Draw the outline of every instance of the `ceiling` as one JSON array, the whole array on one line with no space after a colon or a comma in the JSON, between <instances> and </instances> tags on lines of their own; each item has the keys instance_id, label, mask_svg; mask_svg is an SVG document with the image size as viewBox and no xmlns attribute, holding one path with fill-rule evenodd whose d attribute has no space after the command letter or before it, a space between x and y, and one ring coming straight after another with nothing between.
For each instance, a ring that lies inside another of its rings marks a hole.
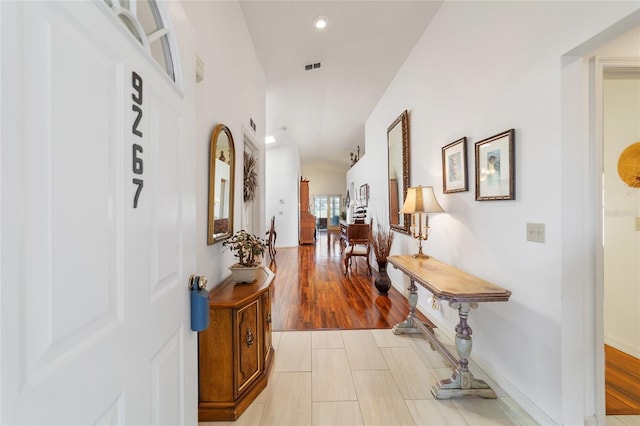
<instances>
[{"instance_id":1,"label":"ceiling","mask_svg":"<svg viewBox=\"0 0 640 426\"><path fill-rule=\"evenodd\" d=\"M240 1L253 42L266 77L266 135L273 135L277 140L272 146L297 144L303 166L336 167L347 170L351 164L350 153L356 154L359 145L361 157L364 153L364 123L402 64L440 6L443 1L401 1L397 0L369 1L356 0L348 1ZM330 21L324 30L317 30L312 21L319 15L326 15ZM321 63L321 67L305 72L305 64Z\"/></svg>"}]
</instances>

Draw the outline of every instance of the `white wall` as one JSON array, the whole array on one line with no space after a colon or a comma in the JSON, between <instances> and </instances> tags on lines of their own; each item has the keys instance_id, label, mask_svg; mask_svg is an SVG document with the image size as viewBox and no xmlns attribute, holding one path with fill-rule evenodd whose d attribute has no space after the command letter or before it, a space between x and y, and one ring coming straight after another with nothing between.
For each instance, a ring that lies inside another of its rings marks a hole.
<instances>
[{"instance_id":1,"label":"white wall","mask_svg":"<svg viewBox=\"0 0 640 426\"><path fill-rule=\"evenodd\" d=\"M266 161L269 167L266 183L266 216L270 218L275 215L275 227L277 234L276 247L293 247L298 245L299 199L300 163L297 145L285 145L278 147L268 147L266 154Z\"/></svg>"},{"instance_id":2,"label":"white wall","mask_svg":"<svg viewBox=\"0 0 640 426\"><path fill-rule=\"evenodd\" d=\"M640 216L640 191L636 188L631 188L621 180L617 172L618 158L625 148L634 143L640 142L640 68L636 76L628 76L612 75L604 81L604 176L604 289L605 343L640 359L640 246L640 234L636 229L636 217Z\"/></svg>"},{"instance_id":3,"label":"white wall","mask_svg":"<svg viewBox=\"0 0 640 426\"><path fill-rule=\"evenodd\" d=\"M265 78L250 37L239 3L235 1L182 1L183 8L196 29L197 53L204 64L204 80L196 84L197 100L196 136L197 140L196 156L197 162L194 166L196 170L197 262L197 273L206 275L209 280L209 289L220 283L229 273L227 267L235 262L232 253L222 249L221 244L207 245L209 146L212 130L217 123L224 123L231 131L234 139L236 156L235 171L234 230L242 229L242 211L243 132L252 132L248 126L251 117L257 125L256 141L264 141L265 105ZM258 144L260 148L259 161L259 186L264 188L265 160L263 144ZM264 192L258 191L259 203L264 201ZM255 233L264 235L266 224Z\"/></svg>"},{"instance_id":4,"label":"white wall","mask_svg":"<svg viewBox=\"0 0 640 426\"><path fill-rule=\"evenodd\" d=\"M313 206L314 195L340 195L343 199L346 195L345 176L346 172L345 168L330 164L315 164L311 166L302 166L302 176L309 181L309 202ZM309 210L313 214L315 214L313 207Z\"/></svg>"},{"instance_id":5,"label":"white wall","mask_svg":"<svg viewBox=\"0 0 640 426\"><path fill-rule=\"evenodd\" d=\"M446 262L511 290L514 294L508 303L487 303L471 313L470 319L474 340L473 358L505 389L540 421L570 424L584 417L583 406L568 407L563 394L561 340L562 301L572 296L562 293L563 248L562 183L564 173L561 105L562 55L639 8L635 2L445 2L367 121L365 130L366 144L366 168L348 173L348 179L361 179L372 185L372 193L386 193L386 175L374 171L386 169L386 128L406 108L410 113L411 167L410 185L433 185L446 213L431 216L431 232L425 251ZM510 128L516 130L516 201L474 201L474 143ZM441 147L463 136L468 137L470 192L442 194ZM427 293L421 290L420 303L423 311L450 333L457 320L456 312L445 307L437 313L426 307ZM526 222L545 223L547 241L542 244L525 241ZM415 243L409 237L398 235L392 252L406 253L415 251ZM392 269L388 272L397 288L404 290L406 284L400 273ZM582 311L566 312L582 320Z\"/></svg>"},{"instance_id":6,"label":"white wall","mask_svg":"<svg viewBox=\"0 0 640 426\"><path fill-rule=\"evenodd\" d=\"M380 209L381 202L386 206L387 198L386 192L380 192L381 186L375 183L380 179L385 186L387 173L386 162L386 144L384 150L384 169L379 169L377 173L371 174L375 169L370 168L372 164L378 163L382 158L373 158L375 154L369 153L360 157L359 161L350 168L346 174L346 187L344 195L346 196L346 190L349 190L350 200L358 200L361 186L368 183L370 187L370 196L366 210L367 215L365 219L368 222L372 217L375 221L382 220L388 216L388 208L384 206L385 210ZM347 213L347 218L350 222L355 208L351 207L351 211ZM384 223L389 223L387 219Z\"/></svg>"}]
</instances>

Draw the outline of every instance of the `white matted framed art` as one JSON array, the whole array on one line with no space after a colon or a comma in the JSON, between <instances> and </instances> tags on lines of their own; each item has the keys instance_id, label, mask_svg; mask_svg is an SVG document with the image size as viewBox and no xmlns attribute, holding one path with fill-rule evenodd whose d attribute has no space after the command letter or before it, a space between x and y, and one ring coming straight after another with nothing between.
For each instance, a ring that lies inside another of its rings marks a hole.
<instances>
[{"instance_id":1,"label":"white matted framed art","mask_svg":"<svg viewBox=\"0 0 640 426\"><path fill-rule=\"evenodd\" d=\"M467 151L466 147L468 138L464 137L447 145L442 148L443 189L443 193L451 193L468 191L468 178Z\"/></svg>"},{"instance_id":2,"label":"white matted framed art","mask_svg":"<svg viewBox=\"0 0 640 426\"><path fill-rule=\"evenodd\" d=\"M475 144L475 167L476 189L476 200L480 201L489 200L515 200L515 129L510 129L480 141Z\"/></svg>"}]
</instances>

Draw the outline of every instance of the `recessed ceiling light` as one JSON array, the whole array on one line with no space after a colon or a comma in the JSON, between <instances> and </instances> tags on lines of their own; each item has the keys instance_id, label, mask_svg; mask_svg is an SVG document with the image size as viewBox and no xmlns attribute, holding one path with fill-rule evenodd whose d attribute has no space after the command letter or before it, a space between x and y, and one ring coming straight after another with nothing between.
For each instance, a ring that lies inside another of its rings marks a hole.
<instances>
[{"instance_id":1,"label":"recessed ceiling light","mask_svg":"<svg viewBox=\"0 0 640 426\"><path fill-rule=\"evenodd\" d=\"M274 136L266 136L265 139L265 144L269 144L277 142Z\"/></svg>"},{"instance_id":2,"label":"recessed ceiling light","mask_svg":"<svg viewBox=\"0 0 640 426\"><path fill-rule=\"evenodd\" d=\"M319 15L321 16L316 17L313 22L314 27L318 29L324 29L328 24L328 17L324 15Z\"/></svg>"}]
</instances>

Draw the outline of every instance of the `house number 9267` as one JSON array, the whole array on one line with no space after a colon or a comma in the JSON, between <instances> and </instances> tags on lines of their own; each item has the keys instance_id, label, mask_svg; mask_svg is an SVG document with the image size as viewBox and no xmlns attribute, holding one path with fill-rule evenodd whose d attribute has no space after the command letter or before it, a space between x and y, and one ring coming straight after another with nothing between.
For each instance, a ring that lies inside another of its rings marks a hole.
<instances>
[{"instance_id":1,"label":"house number 9267","mask_svg":"<svg viewBox=\"0 0 640 426\"><path fill-rule=\"evenodd\" d=\"M137 137L142 138L143 134L141 130L138 129L143 115L142 104L143 106L143 81L141 76L139 76L134 70L131 81L133 91L132 94L132 111L136 112L132 125L132 134ZM144 183L142 178L143 172L143 159L142 157L143 149L141 145L137 143L133 143L132 148L132 170L134 174L139 176L133 178L132 181L136 188L132 207L137 208L138 202Z\"/></svg>"}]
</instances>

